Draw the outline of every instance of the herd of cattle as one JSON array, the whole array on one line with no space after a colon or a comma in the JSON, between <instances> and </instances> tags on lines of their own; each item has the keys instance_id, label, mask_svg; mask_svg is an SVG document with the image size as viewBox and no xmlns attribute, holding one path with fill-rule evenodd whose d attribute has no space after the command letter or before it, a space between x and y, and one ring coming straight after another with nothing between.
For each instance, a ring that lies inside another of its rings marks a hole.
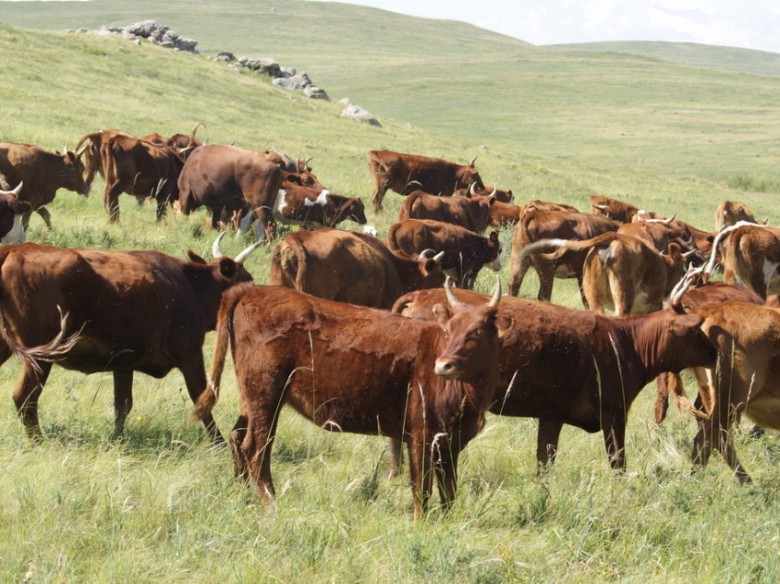
<instances>
[{"instance_id":1,"label":"herd of cattle","mask_svg":"<svg viewBox=\"0 0 780 584\"><path fill-rule=\"evenodd\" d=\"M717 210L715 230L708 231L602 196L592 196L590 213L562 204L538 201L514 205L511 192L485 185L474 165L384 150L368 152L368 168L374 179L373 208L381 214L388 189L406 197L384 241L372 233L336 229L343 220L367 224L362 200L333 194L320 183L307 162L274 150L260 152L200 143L195 127L189 135L136 137L116 129L87 134L65 155L18 143L0 142L0 234L7 245L0 247L0 364L18 354L24 366L12 398L28 435L41 439L37 404L53 364L84 372L112 371L114 381L115 437L121 436L131 406L134 371L160 378L177 367L212 441L224 441L212 416L228 349L232 354L240 395L240 415L228 438L236 475L254 486L262 500L274 498L269 459L281 405L287 404L324 429L389 436L394 474L399 471L401 443L407 444L415 518L423 517L435 478L444 507L455 496L458 455L485 424L485 413L538 418L537 457L540 466L554 461L563 424L602 433L609 462L614 469L625 469L625 428L631 404L645 385L657 378L656 420L664 420L670 394L700 422L692 453L695 465L705 465L713 448L720 452L742 482L751 480L734 451L734 428L742 412L763 427L780 428L780 301L780 229L759 224L742 203L723 202ZM191 253L186 261L154 251L119 252L60 248L21 241L33 210L52 228L46 207L60 187L86 195L97 173L105 180L104 202L110 222L119 220L119 194L156 199L158 221L172 205L185 214L207 206L214 228L226 224L243 231L255 220L260 240L233 259L223 256L216 238L211 262ZM500 280L491 298L470 290L481 267L501 270L499 234L489 228L513 228L509 295L502 297ZM269 286L255 285L242 263L263 240L274 243ZM555 278L577 278L585 311L549 303ZM516 298L530 266L539 274L538 302ZM213 371L207 381L202 350L206 332L217 329ZM679 373L692 369L700 387L694 404L684 396ZM302 225L277 242L276 223ZM716 269L723 271L723 282L710 281Z\"/></svg>"}]
</instances>

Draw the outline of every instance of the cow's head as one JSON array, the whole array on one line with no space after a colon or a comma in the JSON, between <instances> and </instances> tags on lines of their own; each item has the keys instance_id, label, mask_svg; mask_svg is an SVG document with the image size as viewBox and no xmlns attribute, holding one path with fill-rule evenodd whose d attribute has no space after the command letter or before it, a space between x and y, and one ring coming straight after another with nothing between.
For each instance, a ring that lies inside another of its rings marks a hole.
<instances>
[{"instance_id":1,"label":"cow's head","mask_svg":"<svg viewBox=\"0 0 780 584\"><path fill-rule=\"evenodd\" d=\"M89 187L86 181L87 174L84 163L82 162L81 157L72 151L67 151L62 157L63 164L60 170L60 179L62 188L64 188L85 196L89 194ZM93 171L92 177L95 177Z\"/></svg>"},{"instance_id":2,"label":"cow's head","mask_svg":"<svg viewBox=\"0 0 780 584\"><path fill-rule=\"evenodd\" d=\"M498 232L492 230L487 239L487 255L485 265L492 270L498 272L502 269L500 258L502 250L499 238Z\"/></svg>"},{"instance_id":3,"label":"cow's head","mask_svg":"<svg viewBox=\"0 0 780 584\"><path fill-rule=\"evenodd\" d=\"M213 261L208 262L200 256L189 250L187 255L192 263L202 265L207 265L210 267L214 280L226 288L238 283L254 281L252 275L244 268L243 263L249 256L253 252L263 243L257 242L251 245L238 254L234 259L225 256L221 250L220 244L226 233L222 231L214 242L212 248Z\"/></svg>"},{"instance_id":4,"label":"cow's head","mask_svg":"<svg viewBox=\"0 0 780 584\"><path fill-rule=\"evenodd\" d=\"M328 225L332 227L343 220L348 220L353 221L361 225L365 225L367 222L364 205L361 199L357 198L345 198L337 207L336 212L332 221L333 225Z\"/></svg>"},{"instance_id":5,"label":"cow's head","mask_svg":"<svg viewBox=\"0 0 780 584\"><path fill-rule=\"evenodd\" d=\"M460 188L471 188L474 184L476 189L483 191L485 190L485 186L478 171L475 166L476 157L469 165L464 165L459 167L456 172L456 183L454 191Z\"/></svg>"},{"instance_id":6,"label":"cow's head","mask_svg":"<svg viewBox=\"0 0 780 584\"><path fill-rule=\"evenodd\" d=\"M497 325L497 315L501 297L501 284L498 278L492 298L485 304L475 306L459 302L452 290L449 277L445 285L449 307L437 303L433 308L433 312L447 339L447 344L435 363L434 370L438 376L448 379L456 379L467 382L484 381L485 374L495 373L498 363L499 341L499 333Z\"/></svg>"}]
</instances>

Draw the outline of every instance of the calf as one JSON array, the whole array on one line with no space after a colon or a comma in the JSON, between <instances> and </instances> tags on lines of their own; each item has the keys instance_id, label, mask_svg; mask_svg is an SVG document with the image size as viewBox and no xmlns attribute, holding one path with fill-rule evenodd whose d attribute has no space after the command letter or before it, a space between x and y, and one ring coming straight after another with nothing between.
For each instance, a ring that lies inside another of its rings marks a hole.
<instances>
[{"instance_id":1,"label":"calf","mask_svg":"<svg viewBox=\"0 0 780 584\"><path fill-rule=\"evenodd\" d=\"M315 231L303 231L287 234L273 252L269 283L295 289L318 297L370 307L389 309L397 298L406 292L426 288L440 287L445 279L439 267L443 252L434 257L425 254L413 259L390 250L383 242L372 236L340 230L326 228Z\"/></svg>"},{"instance_id":2,"label":"calf","mask_svg":"<svg viewBox=\"0 0 780 584\"><path fill-rule=\"evenodd\" d=\"M682 315L666 310L650 314L625 317L606 317L590 311L575 310L551 304L504 297L498 313L498 320L512 324L501 336L498 384L489 410L498 415L539 418L536 456L540 465L553 461L557 452L559 437L563 424L570 424L591 432L602 431L608 459L612 468L625 469L625 431L629 409L642 388L660 373L666 371L678 372L687 367L714 365L717 352L700 328L703 319L696 315ZM430 318L430 307L442 300L441 290L423 290L402 296L394 305L393 311L412 317ZM486 298L476 293L463 291L458 294L462 302L481 304Z\"/></svg>"},{"instance_id":3,"label":"calf","mask_svg":"<svg viewBox=\"0 0 780 584\"><path fill-rule=\"evenodd\" d=\"M476 233L481 233L486 229L489 223L491 210L496 202L495 197L477 197L469 198L456 195L449 197L442 197L428 194L418 190L410 193L401 206L399 213L399 222L409 219L430 219L458 225Z\"/></svg>"},{"instance_id":4,"label":"calf","mask_svg":"<svg viewBox=\"0 0 780 584\"><path fill-rule=\"evenodd\" d=\"M727 200L720 203L717 208L715 214L715 231L719 232L725 227L741 222L757 224L758 223L753 214L745 204L741 202Z\"/></svg>"},{"instance_id":5,"label":"calf","mask_svg":"<svg viewBox=\"0 0 780 584\"><path fill-rule=\"evenodd\" d=\"M497 232L493 231L487 238L459 226L431 220L409 219L392 225L388 230L387 238L390 249L411 256L418 255L428 248L445 254L441 264L442 271L453 278L464 288L472 288L481 267L486 266L497 272L501 269L500 257L501 249Z\"/></svg>"},{"instance_id":6,"label":"calf","mask_svg":"<svg viewBox=\"0 0 780 584\"><path fill-rule=\"evenodd\" d=\"M215 403L229 341L240 393L240 414L230 438L235 474L253 484L262 500L272 499L275 493L270 470L270 455L281 405L288 404L305 417L327 430L388 436L408 443L415 519L424 517L435 472L442 504L447 508L455 497L458 455L484 425L484 412L493 396L498 364L498 334L496 315L500 300L500 283L491 300L473 308L450 297L448 310L441 304L434 308L438 323L415 321L385 311L333 302L279 287L243 286L228 294L219 312L211 391L204 391L196 410L198 417L210 412Z\"/></svg>"}]
</instances>

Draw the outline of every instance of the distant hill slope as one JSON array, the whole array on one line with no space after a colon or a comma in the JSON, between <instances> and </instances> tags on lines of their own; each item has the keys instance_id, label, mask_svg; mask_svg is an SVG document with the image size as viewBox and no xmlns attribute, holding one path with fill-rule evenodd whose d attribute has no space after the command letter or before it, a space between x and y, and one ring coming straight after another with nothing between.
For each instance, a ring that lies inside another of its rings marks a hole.
<instances>
[{"instance_id":1,"label":"distant hill slope","mask_svg":"<svg viewBox=\"0 0 780 584\"><path fill-rule=\"evenodd\" d=\"M694 43L644 42L604 42L550 45L544 46L546 50L570 52L620 53L646 57L677 64L737 71L757 75L780 76L780 54L776 53L739 48L698 44Z\"/></svg>"}]
</instances>

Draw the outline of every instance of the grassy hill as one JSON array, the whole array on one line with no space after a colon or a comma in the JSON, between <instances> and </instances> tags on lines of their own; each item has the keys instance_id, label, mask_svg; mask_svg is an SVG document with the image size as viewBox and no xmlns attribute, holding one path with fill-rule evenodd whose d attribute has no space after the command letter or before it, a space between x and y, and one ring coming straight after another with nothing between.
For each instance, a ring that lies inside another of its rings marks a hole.
<instances>
[{"instance_id":1,"label":"grassy hill","mask_svg":"<svg viewBox=\"0 0 780 584\"><path fill-rule=\"evenodd\" d=\"M24 435L10 397L0 401L0 582L388 582L627 582L775 582L780 571L780 557L766 546L777 539L778 443L774 434L754 442L738 436L741 459L757 480L753 487L739 487L720 459L691 477L689 455L695 422L674 412L662 427L651 421L654 390L649 386L633 406L627 432L628 473L622 477L608 471L600 435L565 427L555 468L535 474L535 420L489 417L487 427L460 458L458 499L450 515L434 509L424 525L411 525L408 479L385 480L386 444L376 437L329 434L285 411L274 447L273 471L280 501L262 509L254 493L232 477L228 452L206 448L201 428L187 419L191 406L178 371L160 380L136 374L135 403L123 442L111 442L112 382L108 374L83 375L55 368L40 401L45 442L33 446ZM458 23L417 19L355 6L274 0L267 2L111 2L0 3L0 112L0 138L60 149L89 131L112 127L137 133L186 131L202 121L201 138L260 150L270 145L311 160L318 177L335 192L366 197L372 188L364 157L367 149L388 148L429 154L466 162L476 155L485 180L513 189L519 200L540 197L586 207L588 194L600 192L710 228L716 203L728 197L745 201L759 215L777 221L780 77L668 61L655 56L536 47ZM123 198L121 223L108 226L97 181L91 198L61 191L50 208L55 229L48 233L34 216L29 238L64 246L159 249L181 257L188 248L207 256L213 237L203 212L154 223L154 209ZM221 49L253 57L270 56L306 72L335 99L347 97L378 115L382 129L339 118L341 107L276 88L263 76L237 72L207 58ZM200 56L115 39L55 32L50 29L121 25L151 17L200 42ZM215 416L224 433L232 426L238 406L234 380L227 371ZM266 282L270 256L268 245L246 263L258 282ZM383 235L402 199L390 192L384 216L369 215ZM554 301L579 308L578 293L570 283L556 283ZM12 360L0 369L0 382L11 390L20 367ZM226 238L225 250L234 253L252 240ZM482 274L477 288L490 290L493 274ZM535 296L535 282L529 276L522 295ZM210 336L203 351L210 364L214 340ZM745 63L765 55L738 54ZM508 248L512 232L502 232L502 241Z\"/></svg>"}]
</instances>

